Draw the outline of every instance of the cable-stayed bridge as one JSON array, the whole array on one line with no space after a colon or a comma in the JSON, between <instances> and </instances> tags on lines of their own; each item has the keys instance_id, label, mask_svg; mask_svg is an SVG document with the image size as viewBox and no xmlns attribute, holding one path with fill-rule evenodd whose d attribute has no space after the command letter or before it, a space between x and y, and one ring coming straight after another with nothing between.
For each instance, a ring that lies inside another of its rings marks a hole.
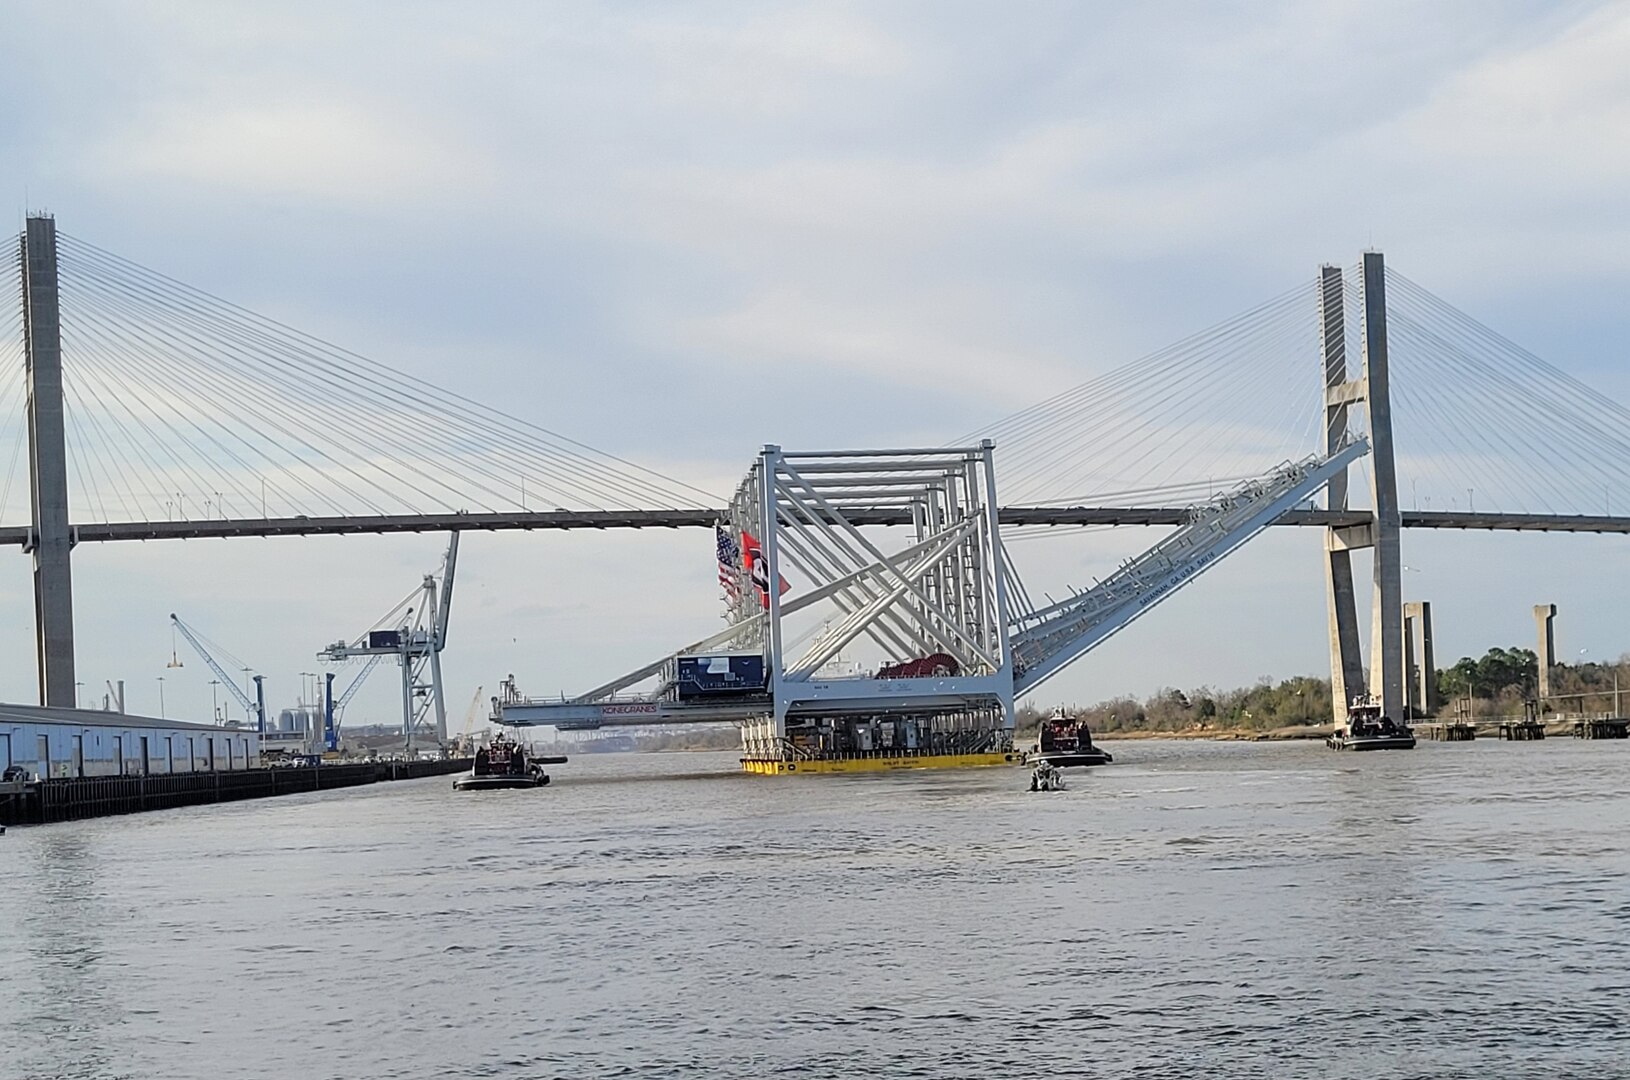
<instances>
[{"instance_id":1,"label":"cable-stayed bridge","mask_svg":"<svg viewBox=\"0 0 1630 1080\"><path fill-rule=\"evenodd\" d=\"M16 247L20 304L0 312L0 365L18 373L0 392L8 466L0 483L0 540L34 555L42 703L73 704L71 550L76 542L455 530L710 527L739 516L741 505L284 325L72 236L32 216ZM1370 255L1350 269L1334 267L1248 311L948 444L995 443L1001 494L988 525L1007 545L1072 527L1194 526L1203 508L1230 497L1282 462L1326 462L1357 437L1372 453L1332 473L1323 507L1301 496L1261 523L1325 529L1337 701L1363 682L1348 551L1373 548L1381 615L1373 629L1372 684L1396 712L1403 687L1401 610L1398 530L1414 528L1630 532L1630 410L1504 338ZM804 512L805 526L911 526L932 537L918 502L847 488L842 504ZM850 615L882 601L899 569L886 557L849 563L828 582L862 574L828 596L850 598ZM951 616L899 589L919 625ZM996 546L978 572L990 587L1008 579ZM958 570L918 568L949 590ZM1019 604L1005 616L1015 624L1036 614ZM907 647L899 626L879 639ZM882 578L863 585L865 567L878 568Z\"/></svg>"}]
</instances>

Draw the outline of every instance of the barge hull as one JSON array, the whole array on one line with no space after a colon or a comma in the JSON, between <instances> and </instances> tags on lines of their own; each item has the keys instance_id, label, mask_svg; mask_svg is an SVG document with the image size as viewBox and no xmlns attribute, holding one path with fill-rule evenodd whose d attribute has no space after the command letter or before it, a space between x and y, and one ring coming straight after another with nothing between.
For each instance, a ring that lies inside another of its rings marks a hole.
<instances>
[{"instance_id":1,"label":"barge hull","mask_svg":"<svg viewBox=\"0 0 1630 1080\"><path fill-rule=\"evenodd\" d=\"M786 760L742 757L741 764L744 771L756 775L824 774L889 772L905 770L985 767L1017 763L1020 757L1014 752L991 752L987 753L873 756L845 758Z\"/></svg>"},{"instance_id":2,"label":"barge hull","mask_svg":"<svg viewBox=\"0 0 1630 1080\"><path fill-rule=\"evenodd\" d=\"M1359 751L1366 751L1400 749L1415 749L1417 740L1412 736L1342 737L1337 736L1326 741L1332 748L1340 750Z\"/></svg>"}]
</instances>

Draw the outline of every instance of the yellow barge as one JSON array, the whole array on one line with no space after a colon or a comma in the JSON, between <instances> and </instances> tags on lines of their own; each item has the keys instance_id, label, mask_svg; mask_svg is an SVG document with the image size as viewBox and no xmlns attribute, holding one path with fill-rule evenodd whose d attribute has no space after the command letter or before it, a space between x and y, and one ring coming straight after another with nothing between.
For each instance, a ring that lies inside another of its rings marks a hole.
<instances>
[{"instance_id":1,"label":"yellow barge","mask_svg":"<svg viewBox=\"0 0 1630 1080\"><path fill-rule=\"evenodd\" d=\"M863 773L905 770L985 767L1020 763L1021 757L1015 752L996 752L952 754L879 754L825 757L809 757L797 759L742 757L740 761L744 771L757 775Z\"/></svg>"}]
</instances>

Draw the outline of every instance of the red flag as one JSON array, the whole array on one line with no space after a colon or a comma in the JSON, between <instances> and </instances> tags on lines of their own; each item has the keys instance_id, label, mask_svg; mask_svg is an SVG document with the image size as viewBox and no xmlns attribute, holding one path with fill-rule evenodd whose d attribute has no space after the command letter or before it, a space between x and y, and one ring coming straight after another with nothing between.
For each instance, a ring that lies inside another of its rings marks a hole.
<instances>
[{"instance_id":1,"label":"red flag","mask_svg":"<svg viewBox=\"0 0 1630 1080\"><path fill-rule=\"evenodd\" d=\"M760 542L749 533L742 531L742 546L744 562L750 579L759 591L761 606L767 610L770 606L768 588L768 564L762 553ZM783 596L791 587L784 577L778 574L778 593Z\"/></svg>"}]
</instances>

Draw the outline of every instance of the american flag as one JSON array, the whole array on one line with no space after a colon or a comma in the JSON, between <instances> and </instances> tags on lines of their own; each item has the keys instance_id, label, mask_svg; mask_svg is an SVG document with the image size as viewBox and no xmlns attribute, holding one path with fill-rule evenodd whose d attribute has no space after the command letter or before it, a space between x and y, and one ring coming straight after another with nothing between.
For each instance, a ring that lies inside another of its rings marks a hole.
<instances>
[{"instance_id":1,"label":"american flag","mask_svg":"<svg viewBox=\"0 0 1630 1080\"><path fill-rule=\"evenodd\" d=\"M736 541L725 528L716 525L716 550L719 580L729 600L733 602L739 597L740 581L740 550Z\"/></svg>"}]
</instances>

